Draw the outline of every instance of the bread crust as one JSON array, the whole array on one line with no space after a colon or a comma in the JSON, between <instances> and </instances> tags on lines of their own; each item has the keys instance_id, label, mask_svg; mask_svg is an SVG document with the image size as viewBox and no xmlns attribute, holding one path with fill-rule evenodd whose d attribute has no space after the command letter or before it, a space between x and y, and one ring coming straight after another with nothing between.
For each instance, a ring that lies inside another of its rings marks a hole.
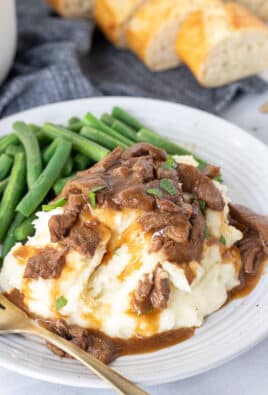
<instances>
[{"instance_id":1,"label":"bread crust","mask_svg":"<svg viewBox=\"0 0 268 395\"><path fill-rule=\"evenodd\" d=\"M160 40L161 34L166 34L167 38L166 43L169 47L171 43L168 42L174 34L174 26L173 29L173 34L168 36L168 25L172 23L176 25L176 32L174 41L182 23L189 14L191 12L218 2L218 0L149 0L134 14L129 23L126 30L127 41L130 49L152 70L162 70L177 66L180 62L179 57L170 56L170 62L163 60L162 63L156 64L150 55L151 46L159 40L159 52L161 49L161 44L165 44L165 40ZM175 55L175 43L172 42L174 53Z\"/></svg>"},{"instance_id":2,"label":"bread crust","mask_svg":"<svg viewBox=\"0 0 268 395\"><path fill-rule=\"evenodd\" d=\"M218 6L209 10L200 10L192 13L182 25L176 41L176 50L177 54L182 60L191 70L201 85L209 87L214 86L219 86L237 79L230 76L230 81L222 82L220 74L218 84L215 82L211 84L205 77L205 70L211 58L211 55L216 47L229 40L229 42L238 34L245 34L253 32L259 33L263 32L263 38L268 40L268 27L257 18L249 12L242 6L232 3ZM256 70L255 74L262 71L268 66L268 57L267 62L260 65L260 70ZM240 78L252 75L241 72ZM251 62L250 57L246 62Z\"/></svg>"},{"instance_id":3,"label":"bread crust","mask_svg":"<svg viewBox=\"0 0 268 395\"><path fill-rule=\"evenodd\" d=\"M98 25L103 32L109 40L119 47L126 47L125 29L125 25L135 11L145 0L95 0L95 3L93 13L95 19Z\"/></svg>"},{"instance_id":4,"label":"bread crust","mask_svg":"<svg viewBox=\"0 0 268 395\"><path fill-rule=\"evenodd\" d=\"M73 6L69 7L65 5L68 3L68 1L64 0L47 0L47 3L58 13L64 17L71 18L90 18L92 14L92 12L93 4L94 0L69 0L69 4L70 3Z\"/></svg>"}]
</instances>

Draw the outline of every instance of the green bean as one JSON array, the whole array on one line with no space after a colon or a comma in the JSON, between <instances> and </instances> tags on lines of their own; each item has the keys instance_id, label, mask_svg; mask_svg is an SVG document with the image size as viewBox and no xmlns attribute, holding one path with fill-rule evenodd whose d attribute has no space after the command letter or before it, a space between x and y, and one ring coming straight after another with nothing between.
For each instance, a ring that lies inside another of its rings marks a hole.
<instances>
[{"instance_id":1,"label":"green bean","mask_svg":"<svg viewBox=\"0 0 268 395\"><path fill-rule=\"evenodd\" d=\"M77 170L83 170L87 169L90 165L94 163L94 161L86 156L82 154L79 153L75 155L74 160L74 165Z\"/></svg>"},{"instance_id":2,"label":"green bean","mask_svg":"<svg viewBox=\"0 0 268 395\"><path fill-rule=\"evenodd\" d=\"M29 237L34 235L35 231L35 229L33 223L34 219L36 218L34 214L33 214L23 222L16 227L14 232L14 236L16 241L19 242L26 240ZM19 212L17 215L21 215Z\"/></svg>"},{"instance_id":3,"label":"green bean","mask_svg":"<svg viewBox=\"0 0 268 395\"><path fill-rule=\"evenodd\" d=\"M25 218L21 213L17 213L12 223L9 228L6 236L3 242L2 251L2 257L5 257L11 249L15 244L16 242L15 231L17 228L17 227L21 225Z\"/></svg>"},{"instance_id":4,"label":"green bean","mask_svg":"<svg viewBox=\"0 0 268 395\"><path fill-rule=\"evenodd\" d=\"M9 145L14 144L19 144L19 140L15 134L13 133L4 137L0 142L0 153L4 152L7 148Z\"/></svg>"},{"instance_id":5,"label":"green bean","mask_svg":"<svg viewBox=\"0 0 268 395\"><path fill-rule=\"evenodd\" d=\"M72 172L73 168L73 159L70 157L69 157L63 168L62 173L63 176L65 177L69 176Z\"/></svg>"},{"instance_id":6,"label":"green bean","mask_svg":"<svg viewBox=\"0 0 268 395\"><path fill-rule=\"evenodd\" d=\"M5 190L8 184L9 180L9 178L5 178L7 179L0 181L0 195L2 195L2 194Z\"/></svg>"},{"instance_id":7,"label":"green bean","mask_svg":"<svg viewBox=\"0 0 268 395\"><path fill-rule=\"evenodd\" d=\"M80 132L80 131L84 125L81 119L77 117L73 117L69 119L68 124L68 129L69 129L75 132Z\"/></svg>"},{"instance_id":8,"label":"green bean","mask_svg":"<svg viewBox=\"0 0 268 395\"><path fill-rule=\"evenodd\" d=\"M76 116L71 117L68 121L68 125L76 124L76 123L81 121L82 120L78 117Z\"/></svg>"},{"instance_id":9,"label":"green bean","mask_svg":"<svg viewBox=\"0 0 268 395\"><path fill-rule=\"evenodd\" d=\"M31 124L33 123L27 125L31 128L31 130L36 133L42 132L41 131L41 127L35 124Z\"/></svg>"},{"instance_id":10,"label":"green bean","mask_svg":"<svg viewBox=\"0 0 268 395\"><path fill-rule=\"evenodd\" d=\"M65 128L61 127L48 123L46 123L43 128L45 134L52 138L62 137L68 140L73 144L73 148L77 151L83 154L96 161L103 159L110 151L103 147L95 143L91 142L87 139Z\"/></svg>"},{"instance_id":11,"label":"green bean","mask_svg":"<svg viewBox=\"0 0 268 395\"><path fill-rule=\"evenodd\" d=\"M53 140L49 146L45 148L45 149L42 154L43 161L46 165L47 164L55 152L55 151L60 140L60 138Z\"/></svg>"},{"instance_id":12,"label":"green bean","mask_svg":"<svg viewBox=\"0 0 268 395\"><path fill-rule=\"evenodd\" d=\"M3 241L6 233L13 219L15 213L15 209L24 192L26 183L26 162L24 153L18 153L15 158L8 184L4 192L0 208L0 241Z\"/></svg>"},{"instance_id":13,"label":"green bean","mask_svg":"<svg viewBox=\"0 0 268 395\"><path fill-rule=\"evenodd\" d=\"M115 120L112 125L112 128L122 135L130 139L134 142L137 142L137 135L135 131L135 130L118 120Z\"/></svg>"},{"instance_id":14,"label":"green bean","mask_svg":"<svg viewBox=\"0 0 268 395\"><path fill-rule=\"evenodd\" d=\"M51 139L46 136L43 132L40 126L33 124L28 124L28 125L31 129L36 135L38 139L40 145L41 144L49 144L51 141Z\"/></svg>"},{"instance_id":15,"label":"green bean","mask_svg":"<svg viewBox=\"0 0 268 395\"><path fill-rule=\"evenodd\" d=\"M138 141L142 142L146 142L152 144L165 150L170 154L185 155L191 155L197 160L199 164L199 168L203 168L207 166L207 162L203 160L186 149L172 142L168 139L148 129L142 129L137 133Z\"/></svg>"},{"instance_id":16,"label":"green bean","mask_svg":"<svg viewBox=\"0 0 268 395\"><path fill-rule=\"evenodd\" d=\"M0 155L0 180L3 180L9 173L11 169L13 162L13 158L10 156L4 153Z\"/></svg>"},{"instance_id":17,"label":"green bean","mask_svg":"<svg viewBox=\"0 0 268 395\"><path fill-rule=\"evenodd\" d=\"M116 106L115 106L112 111L112 113L113 117L128 125L128 126L133 128L134 130L138 131L144 127L141 123L127 112L121 108Z\"/></svg>"},{"instance_id":18,"label":"green bean","mask_svg":"<svg viewBox=\"0 0 268 395\"><path fill-rule=\"evenodd\" d=\"M47 211L51 211L57 208L62 207L66 205L67 201L66 199L61 197L56 201L53 202L49 204L42 205L42 211L49 212Z\"/></svg>"},{"instance_id":19,"label":"green bean","mask_svg":"<svg viewBox=\"0 0 268 395\"><path fill-rule=\"evenodd\" d=\"M74 174L68 177L62 178L56 181L56 183L54 185L53 189L56 196L60 194L68 181L76 176Z\"/></svg>"},{"instance_id":20,"label":"green bean","mask_svg":"<svg viewBox=\"0 0 268 395\"><path fill-rule=\"evenodd\" d=\"M15 122L13 126L16 135L21 142L24 147L26 155L27 173L27 181L28 187L30 190L40 175L42 171L42 161L41 156L40 149L36 135L24 122Z\"/></svg>"},{"instance_id":21,"label":"green bean","mask_svg":"<svg viewBox=\"0 0 268 395\"><path fill-rule=\"evenodd\" d=\"M106 113L104 113L101 117L101 121L105 123L108 126L112 127L112 125L115 120L115 118L113 118L110 114Z\"/></svg>"},{"instance_id":22,"label":"green bean","mask_svg":"<svg viewBox=\"0 0 268 395\"><path fill-rule=\"evenodd\" d=\"M20 143L20 145L16 145L12 144L10 145L9 145L5 151L6 154L10 156L15 157L16 154L20 152L25 152L24 149Z\"/></svg>"},{"instance_id":23,"label":"green bean","mask_svg":"<svg viewBox=\"0 0 268 395\"><path fill-rule=\"evenodd\" d=\"M53 156L39 177L34 184L31 189L25 196L18 205L16 209L18 212L22 213L25 217L29 217L37 208L42 202L49 191L53 186L56 181L59 177L66 162L70 154L72 146L71 142L66 140L62 140L58 145L56 150Z\"/></svg>"},{"instance_id":24,"label":"green bean","mask_svg":"<svg viewBox=\"0 0 268 395\"><path fill-rule=\"evenodd\" d=\"M80 134L85 137L97 143L99 143L108 148L112 150L118 146L120 146L124 149L128 147L129 146L125 144L113 137L99 130L97 130L89 126L84 126L81 131Z\"/></svg>"},{"instance_id":25,"label":"green bean","mask_svg":"<svg viewBox=\"0 0 268 395\"><path fill-rule=\"evenodd\" d=\"M100 120L96 118L93 114L89 113L88 112L84 118L84 122L88 125L96 129L101 131L114 138L128 146L130 146L134 143L131 140L123 136L119 133L114 130L110 127L108 126Z\"/></svg>"}]
</instances>

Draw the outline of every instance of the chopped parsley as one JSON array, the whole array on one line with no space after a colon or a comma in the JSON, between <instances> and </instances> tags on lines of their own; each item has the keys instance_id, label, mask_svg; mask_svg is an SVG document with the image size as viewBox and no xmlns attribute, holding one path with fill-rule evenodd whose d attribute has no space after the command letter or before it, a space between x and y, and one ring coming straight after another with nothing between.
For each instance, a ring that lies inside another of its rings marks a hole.
<instances>
[{"instance_id":1,"label":"chopped parsley","mask_svg":"<svg viewBox=\"0 0 268 395\"><path fill-rule=\"evenodd\" d=\"M176 189L173 182L170 180L166 178L160 180L160 187L170 195L172 196L176 195Z\"/></svg>"},{"instance_id":2,"label":"chopped parsley","mask_svg":"<svg viewBox=\"0 0 268 395\"><path fill-rule=\"evenodd\" d=\"M161 168L167 170L173 169L177 167L177 165L172 155L169 155L167 161L161 165Z\"/></svg>"},{"instance_id":3,"label":"chopped parsley","mask_svg":"<svg viewBox=\"0 0 268 395\"><path fill-rule=\"evenodd\" d=\"M226 244L226 240L224 236L222 235L221 235L219 240L220 242L221 243L226 246L227 242Z\"/></svg>"},{"instance_id":4,"label":"chopped parsley","mask_svg":"<svg viewBox=\"0 0 268 395\"><path fill-rule=\"evenodd\" d=\"M159 199L162 198L162 194L163 195L161 190L157 188L150 188L146 190L146 193L152 195L153 195L159 198Z\"/></svg>"},{"instance_id":5,"label":"chopped parsley","mask_svg":"<svg viewBox=\"0 0 268 395\"><path fill-rule=\"evenodd\" d=\"M202 213L205 214L206 204L207 203L203 200L199 200L199 206Z\"/></svg>"},{"instance_id":6,"label":"chopped parsley","mask_svg":"<svg viewBox=\"0 0 268 395\"><path fill-rule=\"evenodd\" d=\"M94 188L89 192L88 197L89 197L89 201L91 205L92 208L96 208L96 192L98 192L104 189L105 188L107 187L105 186L99 186Z\"/></svg>"},{"instance_id":7,"label":"chopped parsley","mask_svg":"<svg viewBox=\"0 0 268 395\"><path fill-rule=\"evenodd\" d=\"M46 212L50 211L59 207L63 207L67 202L68 201L64 198L62 198L50 204L46 205L42 205L42 210Z\"/></svg>"},{"instance_id":8,"label":"chopped parsley","mask_svg":"<svg viewBox=\"0 0 268 395\"><path fill-rule=\"evenodd\" d=\"M205 238L208 240L210 237L210 233L208 228L206 225L205 230Z\"/></svg>"},{"instance_id":9,"label":"chopped parsley","mask_svg":"<svg viewBox=\"0 0 268 395\"><path fill-rule=\"evenodd\" d=\"M65 306L66 306L68 302L66 298L63 296L59 296L61 297L57 298L55 305L55 309L58 311L59 310Z\"/></svg>"},{"instance_id":10,"label":"chopped parsley","mask_svg":"<svg viewBox=\"0 0 268 395\"><path fill-rule=\"evenodd\" d=\"M198 168L198 169L202 171L203 170L207 167L208 163L199 159L195 158L196 159L197 159L199 163Z\"/></svg>"},{"instance_id":11,"label":"chopped parsley","mask_svg":"<svg viewBox=\"0 0 268 395\"><path fill-rule=\"evenodd\" d=\"M223 181L222 175L220 174L218 175L213 179L216 181L220 183L224 182Z\"/></svg>"}]
</instances>

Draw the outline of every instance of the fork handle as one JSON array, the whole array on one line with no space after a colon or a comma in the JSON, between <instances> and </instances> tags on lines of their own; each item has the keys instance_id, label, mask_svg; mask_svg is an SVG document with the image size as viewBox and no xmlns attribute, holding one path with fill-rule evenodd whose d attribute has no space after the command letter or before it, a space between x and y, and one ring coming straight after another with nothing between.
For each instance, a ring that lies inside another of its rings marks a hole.
<instances>
[{"instance_id":1,"label":"fork handle","mask_svg":"<svg viewBox=\"0 0 268 395\"><path fill-rule=\"evenodd\" d=\"M133 383L119 374L115 371L98 360L88 353L84 351L74 344L68 341L56 334L40 326L35 325L31 324L26 332L40 337L46 340L64 351L73 357L78 360L92 371L98 376L113 386L117 390L119 394L124 395L150 395L138 387Z\"/></svg>"}]
</instances>

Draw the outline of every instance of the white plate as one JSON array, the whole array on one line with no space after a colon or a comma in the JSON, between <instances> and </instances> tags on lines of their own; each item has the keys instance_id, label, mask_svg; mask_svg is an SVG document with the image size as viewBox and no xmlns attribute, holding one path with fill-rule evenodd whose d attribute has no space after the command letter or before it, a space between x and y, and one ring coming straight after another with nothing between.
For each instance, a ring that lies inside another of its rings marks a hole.
<instances>
[{"instance_id":1,"label":"white plate","mask_svg":"<svg viewBox=\"0 0 268 395\"><path fill-rule=\"evenodd\" d=\"M246 204L263 213L267 212L268 192L268 151L266 146L235 126L209 114L180 105L154 100L112 97L72 101L50 105L24 112L0 121L0 130L3 135L10 131L12 123L18 119L33 123L41 124L46 121L64 123L72 115L83 116L88 110L97 115L110 111L113 105L121 106L138 117L145 125L178 142L192 145L199 155L223 167L224 180L229 185L231 194L234 201ZM193 338L175 346L154 353L120 358L112 365L115 369L136 382L149 385L170 382L195 375L220 365L252 347L268 334L268 279L265 274L256 289L247 297L230 304L211 316ZM0 365L31 377L68 385L90 387L105 387L106 385L74 360L62 360L50 353L43 344L38 341L14 335L0 337Z\"/></svg>"}]
</instances>

